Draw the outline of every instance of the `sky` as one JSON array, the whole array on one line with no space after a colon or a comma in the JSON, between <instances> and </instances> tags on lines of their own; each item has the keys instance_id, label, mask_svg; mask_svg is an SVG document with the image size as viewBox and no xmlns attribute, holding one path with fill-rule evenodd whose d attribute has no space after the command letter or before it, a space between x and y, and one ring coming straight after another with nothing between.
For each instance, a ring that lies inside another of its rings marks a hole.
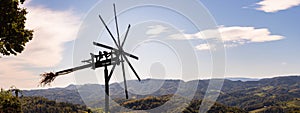
<instances>
[{"instance_id":1,"label":"sky","mask_svg":"<svg viewBox=\"0 0 300 113\"><path fill-rule=\"evenodd\" d=\"M268 78L277 76L294 75L299 75L300 59L300 32L298 31L300 26L300 5L300 0L288 0L284 1L266 0L249 0L245 1L235 0L224 1L210 0L199 0L198 2L204 6L214 19L217 28L222 38L226 51L226 58L225 77ZM42 88L37 86L40 79L39 74L51 71L57 71L82 64L79 60L84 60L89 58L89 53L99 51L91 45L87 47L79 45L86 41L91 44L93 39L104 44L113 45L110 39L100 38L103 37L109 37L106 31L99 32L94 29L102 25L97 17L88 23L85 23L101 3L96 0L27 0L22 7L26 7L29 13L27 15L26 28L34 29L34 39L26 45L25 51L17 56L7 56L0 58L0 87L4 88L8 88L13 85L22 89L31 89ZM129 23L133 26L130 32L126 50L138 55L141 61L130 60L139 71L141 78L174 79L192 80L202 78L210 78L212 61L211 56L213 49L212 45L206 44L207 37L203 37L201 34L210 31L206 29L195 29L187 19L176 13L159 7L145 7L133 8L119 15L121 37L123 35ZM66 75L57 78L51 86L45 87L64 87L70 84L99 83L103 84L102 69L96 71L89 69L73 74ZM193 68L181 64L193 62L195 63L195 59L188 59L193 56L197 56L196 66L198 63L199 72L192 73L186 73L182 72L181 68ZM98 32L95 38L90 39L82 37L84 25L95 25L94 28L86 28L89 30ZM179 45L182 43L192 43L192 48L174 47L165 46L173 42ZM138 37L146 37L150 39L161 40L161 42L150 41L137 44L133 44L138 40L142 40ZM113 14L112 7L105 12L101 12L107 21L107 15ZM180 51L188 55L187 59L177 58ZM122 81L122 78L117 76L111 81L114 82ZM77 54L78 48L86 52L86 54ZM130 78L136 79L128 67ZM147 22L144 20L159 20L159 22ZM108 27L113 28L114 24L110 22ZM189 76L187 75L199 74L198 77ZM197 16L199 11L191 11ZM88 74L97 75L96 78ZM190 55L189 52L196 53ZM134 23L144 21L143 23ZM116 73L120 72L118 68ZM163 39L160 37L168 37Z\"/></svg>"}]
</instances>

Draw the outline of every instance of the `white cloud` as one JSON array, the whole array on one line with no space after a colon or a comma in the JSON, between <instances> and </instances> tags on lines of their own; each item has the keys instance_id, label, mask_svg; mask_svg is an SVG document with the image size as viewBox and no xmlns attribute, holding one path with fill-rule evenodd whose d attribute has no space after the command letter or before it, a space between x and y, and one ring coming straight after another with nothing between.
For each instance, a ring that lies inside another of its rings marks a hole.
<instances>
[{"instance_id":1,"label":"white cloud","mask_svg":"<svg viewBox=\"0 0 300 113\"><path fill-rule=\"evenodd\" d=\"M174 34L169 36L169 38L180 40L193 39L200 39L205 40L214 38L218 36L219 35L221 35L223 42L224 40L225 46L226 47L235 47L241 45L243 45L249 43L257 43L273 41L281 40L285 37L278 35L272 35L270 31L268 29L264 28L244 27L238 26L226 27L222 26L218 28L218 33L217 30L204 30L194 34ZM206 46L204 45L200 45L196 47L197 49L201 50L210 49Z\"/></svg>"},{"instance_id":2,"label":"white cloud","mask_svg":"<svg viewBox=\"0 0 300 113\"><path fill-rule=\"evenodd\" d=\"M201 44L195 47L197 50L210 50L210 46L207 44Z\"/></svg>"},{"instance_id":3,"label":"white cloud","mask_svg":"<svg viewBox=\"0 0 300 113\"><path fill-rule=\"evenodd\" d=\"M164 26L160 25L152 25L154 26L149 26L148 29L149 30L145 33L151 37L151 38L156 37L160 34L166 32L168 28Z\"/></svg>"},{"instance_id":4,"label":"white cloud","mask_svg":"<svg viewBox=\"0 0 300 113\"><path fill-rule=\"evenodd\" d=\"M268 29L264 28L257 28L257 29L253 27L246 27L235 26L231 27L220 27L219 29L219 33L220 31L223 40L228 42L228 41L241 44L245 43L258 42L264 42L280 40L284 38L283 36L277 35L271 35L271 33Z\"/></svg>"},{"instance_id":5,"label":"white cloud","mask_svg":"<svg viewBox=\"0 0 300 113\"><path fill-rule=\"evenodd\" d=\"M300 0L265 0L261 1L255 4L259 5L259 7L255 9L260 10L266 12L276 12L281 10L285 10L290 8L293 7L300 5Z\"/></svg>"},{"instance_id":6,"label":"white cloud","mask_svg":"<svg viewBox=\"0 0 300 113\"><path fill-rule=\"evenodd\" d=\"M47 9L39 7L28 7L29 12L27 16L27 20L26 27L34 30L34 37L32 41L28 44L26 49L20 57L28 63L32 64L39 67L49 67L57 65L62 59L63 44L67 42L75 39L79 24L79 18L70 11L54 11ZM35 56L34 59L30 56Z\"/></svg>"},{"instance_id":7,"label":"white cloud","mask_svg":"<svg viewBox=\"0 0 300 113\"><path fill-rule=\"evenodd\" d=\"M10 87L6 85L14 85L24 87L36 87L37 83L39 78L38 73L29 71L28 68L42 68L53 67L59 64L63 58L64 44L75 39L78 28L79 28L80 20L78 16L74 15L72 11L53 11L53 10L41 7L28 6L25 4L26 8L29 13L27 15L26 28L33 29L34 33L33 40L27 44L23 53L16 56L12 56L8 57L0 58L0 78L1 76L0 83L3 84L3 82L5 86L0 86L5 88ZM35 79L37 82L35 83L31 80L31 82L27 82L31 85L27 85L24 82L25 78L26 80L31 79ZM1 79L5 77L7 79Z\"/></svg>"}]
</instances>

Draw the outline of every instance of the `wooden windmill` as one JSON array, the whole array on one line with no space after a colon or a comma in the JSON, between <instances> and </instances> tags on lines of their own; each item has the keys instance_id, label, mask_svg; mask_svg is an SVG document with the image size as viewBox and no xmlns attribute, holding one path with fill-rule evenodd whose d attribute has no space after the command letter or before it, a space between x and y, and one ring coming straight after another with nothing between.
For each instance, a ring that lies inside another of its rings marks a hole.
<instances>
[{"instance_id":1,"label":"wooden windmill","mask_svg":"<svg viewBox=\"0 0 300 113\"><path fill-rule=\"evenodd\" d=\"M117 66L121 65L123 74L124 83L126 99L128 99L127 83L126 80L124 62L126 62L134 73L138 80L141 81L141 80L137 73L128 59L129 57L138 60L138 57L129 53L125 52L123 48L129 32L131 26L129 24L124 38L122 42L120 40L119 28L116 13L116 7L113 3L114 11L115 22L117 34L115 37L111 32L111 31L107 26L100 14L99 17L101 21L105 27L113 41L116 47L115 48L110 46L95 42L92 43L96 46L97 46L101 47L108 50L109 51L99 51L98 55L96 55L92 53L90 53L91 57L91 59L83 61L82 62L88 63L88 64L68 69L53 73L52 72L48 73L40 74L43 78L40 82L42 86L44 86L51 83L57 76L64 75L68 74L72 72L88 68L96 69L104 66L105 91L106 94L105 99L105 112L109 112L109 82L116 67ZM112 67L109 74L108 72L108 66L112 66Z\"/></svg>"}]
</instances>

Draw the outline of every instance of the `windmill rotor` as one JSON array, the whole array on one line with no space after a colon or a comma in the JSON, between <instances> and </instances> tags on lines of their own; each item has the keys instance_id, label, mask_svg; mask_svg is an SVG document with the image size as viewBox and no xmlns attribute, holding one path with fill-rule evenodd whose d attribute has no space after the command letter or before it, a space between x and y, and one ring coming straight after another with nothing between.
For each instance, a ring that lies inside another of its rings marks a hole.
<instances>
[{"instance_id":1,"label":"windmill rotor","mask_svg":"<svg viewBox=\"0 0 300 113\"><path fill-rule=\"evenodd\" d=\"M106 96L105 97L105 112L107 113L109 110L109 102L108 98L109 92L109 82L112 76L114 71L117 66L121 65L122 71L123 80L126 99L128 99L127 78L126 80L125 69L125 63L124 65L125 61L140 82L141 80L136 71L130 62L129 59L130 57L136 60L140 59L138 57L134 55L124 51L123 47L124 47L127 37L131 27L130 23L128 26L124 37L122 42L121 42L119 30L118 20L116 12L116 6L117 5L113 4L115 25L117 33L116 37L114 36L108 27L101 15L99 13L99 17L102 23L109 34L114 43L116 47L116 48L103 44L97 42L93 42L93 45L104 48L104 49L108 49L108 51L99 51L98 55L96 54L90 53L91 58L90 59L81 61L83 63L88 63L84 65L71 68L56 72L45 73L41 74L42 78L40 82L41 87L42 86L49 85L57 76L64 75L80 70L88 68L92 68L94 70L101 67L104 67L105 89ZM108 66L112 66L112 67L109 73L108 71Z\"/></svg>"},{"instance_id":2,"label":"windmill rotor","mask_svg":"<svg viewBox=\"0 0 300 113\"><path fill-rule=\"evenodd\" d=\"M117 41L111 31L108 27L101 15L99 15L99 17L102 23L105 27L105 28L113 40L117 48L114 48L110 46L105 45L100 43L94 42L93 44L97 46L112 50L116 52L117 53L116 56L120 59L122 68L122 73L124 82L124 87L125 91L126 99L128 99L128 94L126 78L125 71L125 67L124 62L128 62L127 63L132 71L133 71L138 80L141 81L141 80L137 73L130 62L129 61L127 57L128 56L137 60L138 60L138 57L134 55L130 54L126 52L125 52L123 48L129 32L131 25L129 24L127 29L126 32L125 36L121 44L120 39L119 29L118 20L116 12L116 6L117 5L113 4L114 12L114 17L117 34ZM116 66L117 65L113 65L113 67L109 75L109 79L110 79L114 70Z\"/></svg>"}]
</instances>

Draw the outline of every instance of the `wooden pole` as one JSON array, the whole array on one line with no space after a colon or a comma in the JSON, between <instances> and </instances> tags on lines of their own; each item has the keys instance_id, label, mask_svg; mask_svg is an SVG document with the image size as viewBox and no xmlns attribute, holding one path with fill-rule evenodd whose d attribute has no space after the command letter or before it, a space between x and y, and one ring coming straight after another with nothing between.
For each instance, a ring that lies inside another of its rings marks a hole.
<instances>
[{"instance_id":1,"label":"wooden pole","mask_svg":"<svg viewBox=\"0 0 300 113\"><path fill-rule=\"evenodd\" d=\"M109 77L108 72L107 65L105 65L104 73L105 77L105 93L106 91L105 100L105 113L108 113L109 111Z\"/></svg>"}]
</instances>

